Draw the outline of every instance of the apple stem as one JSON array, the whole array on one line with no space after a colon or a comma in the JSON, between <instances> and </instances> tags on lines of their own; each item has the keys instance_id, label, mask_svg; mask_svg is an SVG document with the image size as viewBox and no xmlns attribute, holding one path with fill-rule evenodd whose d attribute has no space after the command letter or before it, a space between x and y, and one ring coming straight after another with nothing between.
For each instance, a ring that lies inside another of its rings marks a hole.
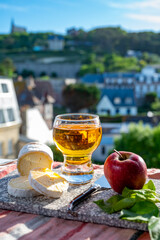
<instances>
[{"instance_id":1,"label":"apple stem","mask_svg":"<svg viewBox=\"0 0 160 240\"><path fill-rule=\"evenodd\" d=\"M114 148L114 152L115 152L119 155L121 159L124 159L120 152L115 149Z\"/></svg>"}]
</instances>

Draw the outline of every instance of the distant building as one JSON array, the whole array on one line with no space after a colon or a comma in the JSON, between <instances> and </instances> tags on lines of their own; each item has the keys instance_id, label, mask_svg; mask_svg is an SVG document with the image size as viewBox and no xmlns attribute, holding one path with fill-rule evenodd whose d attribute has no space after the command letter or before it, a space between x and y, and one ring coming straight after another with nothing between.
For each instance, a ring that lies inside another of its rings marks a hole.
<instances>
[{"instance_id":1,"label":"distant building","mask_svg":"<svg viewBox=\"0 0 160 240\"><path fill-rule=\"evenodd\" d=\"M80 79L81 82L88 84L96 84L100 89L102 88L129 89L129 88L134 90L135 94L135 99L138 105L141 103L139 100L143 99L147 93L154 92L157 94L158 98L160 98L160 73L158 73L156 67L152 66L148 66L144 67L140 73L119 73L117 72L113 73L93 74L87 74Z\"/></svg>"},{"instance_id":2,"label":"distant building","mask_svg":"<svg viewBox=\"0 0 160 240\"><path fill-rule=\"evenodd\" d=\"M80 79L81 82L88 84L95 84L99 87L101 88L108 87L112 87L118 88L116 87L130 88L134 88L135 78L135 74L133 73L104 73L102 74L87 74Z\"/></svg>"},{"instance_id":3,"label":"distant building","mask_svg":"<svg viewBox=\"0 0 160 240\"><path fill-rule=\"evenodd\" d=\"M50 129L52 128L53 118L53 114L54 102L55 102L53 89L51 83L47 81L36 81L35 82L33 78L29 78L24 82L15 82L15 85L17 94L18 102L20 107L21 113L31 108L37 108L48 126L49 130ZM24 120L23 123L24 125Z\"/></svg>"},{"instance_id":4,"label":"distant building","mask_svg":"<svg viewBox=\"0 0 160 240\"><path fill-rule=\"evenodd\" d=\"M77 30L77 29L73 27L74 28L71 28L67 29L67 35L71 36L75 36L78 35L79 30Z\"/></svg>"},{"instance_id":5,"label":"distant building","mask_svg":"<svg viewBox=\"0 0 160 240\"><path fill-rule=\"evenodd\" d=\"M94 151L93 155L93 159L97 161L104 162L109 154L110 151L113 150L114 146L114 139L117 137L121 137L119 136L123 133L127 133L129 128L129 124L125 122L121 123L103 123L101 124L102 128L103 136L102 134L102 139L98 148Z\"/></svg>"},{"instance_id":6,"label":"distant building","mask_svg":"<svg viewBox=\"0 0 160 240\"><path fill-rule=\"evenodd\" d=\"M14 87L13 82L11 79L0 78L0 157L7 158L16 158L17 156L17 146L19 139L19 132L21 124L21 120L20 113L16 96Z\"/></svg>"},{"instance_id":7,"label":"distant building","mask_svg":"<svg viewBox=\"0 0 160 240\"><path fill-rule=\"evenodd\" d=\"M37 45L33 47L33 51L37 52L42 51L46 50L45 49L45 48L46 47Z\"/></svg>"},{"instance_id":8,"label":"distant building","mask_svg":"<svg viewBox=\"0 0 160 240\"><path fill-rule=\"evenodd\" d=\"M57 36L59 35L56 36L52 35L48 37L48 49L51 50L58 51L62 51L64 48L64 37L62 36Z\"/></svg>"},{"instance_id":9,"label":"distant building","mask_svg":"<svg viewBox=\"0 0 160 240\"><path fill-rule=\"evenodd\" d=\"M27 32L26 28L24 27L22 27L15 25L13 20L12 19L11 26L11 33L22 33Z\"/></svg>"},{"instance_id":10,"label":"distant building","mask_svg":"<svg viewBox=\"0 0 160 240\"><path fill-rule=\"evenodd\" d=\"M135 91L135 95L137 99L142 98L148 93L150 92L154 92L158 94L157 95L160 99L160 73L157 73L155 68L151 66L146 66L146 67L142 69L141 73L136 74L135 79L136 77Z\"/></svg>"},{"instance_id":11,"label":"distant building","mask_svg":"<svg viewBox=\"0 0 160 240\"><path fill-rule=\"evenodd\" d=\"M130 57L141 58L142 57L142 53L143 52L139 51L132 50L131 49L127 51L126 56L126 57Z\"/></svg>"},{"instance_id":12,"label":"distant building","mask_svg":"<svg viewBox=\"0 0 160 240\"><path fill-rule=\"evenodd\" d=\"M80 81L83 83L90 85L96 84L98 86L96 87L103 88L104 86L104 78L103 74L87 74L81 78Z\"/></svg>"},{"instance_id":13,"label":"distant building","mask_svg":"<svg viewBox=\"0 0 160 240\"><path fill-rule=\"evenodd\" d=\"M129 73L125 72L127 73L104 73L103 75L104 81L104 85L107 87L114 87L118 88L116 87L130 88L134 88L135 80L135 73Z\"/></svg>"},{"instance_id":14,"label":"distant building","mask_svg":"<svg viewBox=\"0 0 160 240\"><path fill-rule=\"evenodd\" d=\"M101 89L101 99L97 106L97 113L100 115L107 115L105 114L112 115L112 116L117 114L124 115L136 115L137 113L137 109L135 101L134 92L134 90L130 88L103 88L105 89Z\"/></svg>"}]
</instances>

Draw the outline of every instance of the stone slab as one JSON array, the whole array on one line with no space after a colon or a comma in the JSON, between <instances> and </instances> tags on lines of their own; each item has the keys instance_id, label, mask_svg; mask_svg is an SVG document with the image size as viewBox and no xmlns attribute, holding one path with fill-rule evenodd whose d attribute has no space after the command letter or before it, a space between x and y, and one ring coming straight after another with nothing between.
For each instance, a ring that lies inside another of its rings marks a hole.
<instances>
[{"instance_id":1,"label":"stone slab","mask_svg":"<svg viewBox=\"0 0 160 240\"><path fill-rule=\"evenodd\" d=\"M70 186L67 192L62 195L61 198L57 199L49 198L45 196L41 196L30 198L18 198L10 196L7 191L7 187L8 181L12 178L19 177L17 170L16 170L0 180L0 208L3 209L11 210L48 216L56 217L60 218L94 223L103 224L110 226L142 230L147 231L147 224L143 223L137 223L119 219L119 213L109 214L103 212L93 201L101 199L105 199L106 200L110 197L116 193L112 189L106 190L101 191L94 194L89 198L75 208L76 216L71 215L67 211L67 207L70 201L75 197L86 190L86 189L90 187L91 183L85 185L79 186ZM93 182L97 179L102 176L102 170L98 171L95 171ZM160 189L160 180L153 180L156 186L157 190Z\"/></svg>"}]
</instances>

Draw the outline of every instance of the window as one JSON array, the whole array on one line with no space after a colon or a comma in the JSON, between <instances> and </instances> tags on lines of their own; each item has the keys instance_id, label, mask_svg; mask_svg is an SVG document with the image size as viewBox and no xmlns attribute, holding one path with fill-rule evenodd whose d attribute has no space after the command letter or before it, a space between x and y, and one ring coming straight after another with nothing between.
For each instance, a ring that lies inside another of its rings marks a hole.
<instances>
[{"instance_id":1,"label":"window","mask_svg":"<svg viewBox=\"0 0 160 240\"><path fill-rule=\"evenodd\" d=\"M8 118L9 122L14 121L15 121L14 113L12 108L8 108L10 109L7 109Z\"/></svg>"},{"instance_id":2,"label":"window","mask_svg":"<svg viewBox=\"0 0 160 240\"><path fill-rule=\"evenodd\" d=\"M106 114L110 115L110 113L111 113L109 109L105 111L108 113Z\"/></svg>"},{"instance_id":3,"label":"window","mask_svg":"<svg viewBox=\"0 0 160 240\"><path fill-rule=\"evenodd\" d=\"M120 97L115 97L114 100L115 105L116 104L120 104L121 102L121 101Z\"/></svg>"},{"instance_id":4,"label":"window","mask_svg":"<svg viewBox=\"0 0 160 240\"><path fill-rule=\"evenodd\" d=\"M102 155L105 155L106 154L105 147L106 146L102 146L101 151Z\"/></svg>"},{"instance_id":5,"label":"window","mask_svg":"<svg viewBox=\"0 0 160 240\"><path fill-rule=\"evenodd\" d=\"M120 113L119 112L119 108L116 109L116 114Z\"/></svg>"},{"instance_id":6,"label":"window","mask_svg":"<svg viewBox=\"0 0 160 240\"><path fill-rule=\"evenodd\" d=\"M130 114L131 110L129 109L127 109L127 114Z\"/></svg>"},{"instance_id":7,"label":"window","mask_svg":"<svg viewBox=\"0 0 160 240\"><path fill-rule=\"evenodd\" d=\"M9 91L8 92L8 88L7 84L3 83L1 84L2 88L2 92L4 93L8 93Z\"/></svg>"},{"instance_id":8,"label":"window","mask_svg":"<svg viewBox=\"0 0 160 240\"><path fill-rule=\"evenodd\" d=\"M132 104L132 98L128 97L126 98L125 99L125 103L128 104Z\"/></svg>"},{"instance_id":9,"label":"window","mask_svg":"<svg viewBox=\"0 0 160 240\"><path fill-rule=\"evenodd\" d=\"M119 84L120 84L124 81L120 78L119 77L117 81L118 83Z\"/></svg>"},{"instance_id":10,"label":"window","mask_svg":"<svg viewBox=\"0 0 160 240\"><path fill-rule=\"evenodd\" d=\"M9 140L8 143L8 155L11 155L13 152L13 145L12 140Z\"/></svg>"},{"instance_id":11,"label":"window","mask_svg":"<svg viewBox=\"0 0 160 240\"><path fill-rule=\"evenodd\" d=\"M127 82L130 84L134 83L133 82L133 79L129 78L128 78Z\"/></svg>"},{"instance_id":12,"label":"window","mask_svg":"<svg viewBox=\"0 0 160 240\"><path fill-rule=\"evenodd\" d=\"M2 109L0 109L0 123L5 123L4 113Z\"/></svg>"},{"instance_id":13,"label":"window","mask_svg":"<svg viewBox=\"0 0 160 240\"><path fill-rule=\"evenodd\" d=\"M1 141L0 144L0 156L3 156L2 143Z\"/></svg>"}]
</instances>

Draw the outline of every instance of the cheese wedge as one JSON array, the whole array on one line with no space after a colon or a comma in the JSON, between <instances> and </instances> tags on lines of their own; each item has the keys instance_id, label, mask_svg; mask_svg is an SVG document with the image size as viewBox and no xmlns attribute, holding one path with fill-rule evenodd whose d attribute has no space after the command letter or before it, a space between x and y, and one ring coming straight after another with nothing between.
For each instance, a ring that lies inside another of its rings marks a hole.
<instances>
[{"instance_id":1,"label":"cheese wedge","mask_svg":"<svg viewBox=\"0 0 160 240\"><path fill-rule=\"evenodd\" d=\"M27 198L28 197L32 197L40 195L40 193L36 191L35 192L35 188L34 190L29 183L28 177L26 176L23 176L19 177L12 179L8 182L8 193L13 196L16 197L23 197Z\"/></svg>"},{"instance_id":2,"label":"cheese wedge","mask_svg":"<svg viewBox=\"0 0 160 240\"><path fill-rule=\"evenodd\" d=\"M52 164L53 160L53 153L51 149L46 145L38 142L31 142L31 143L24 145L22 149L20 151L18 156L17 167L18 171L21 176L28 176L30 171L31 170L38 167L51 169Z\"/></svg>"},{"instance_id":3,"label":"cheese wedge","mask_svg":"<svg viewBox=\"0 0 160 240\"><path fill-rule=\"evenodd\" d=\"M62 195L65 190L66 192L69 186L69 183L63 178L58 174L49 169L41 168L36 168L38 169L31 170L29 176L29 182L32 187L37 191L42 194L53 198L58 198Z\"/></svg>"}]
</instances>

